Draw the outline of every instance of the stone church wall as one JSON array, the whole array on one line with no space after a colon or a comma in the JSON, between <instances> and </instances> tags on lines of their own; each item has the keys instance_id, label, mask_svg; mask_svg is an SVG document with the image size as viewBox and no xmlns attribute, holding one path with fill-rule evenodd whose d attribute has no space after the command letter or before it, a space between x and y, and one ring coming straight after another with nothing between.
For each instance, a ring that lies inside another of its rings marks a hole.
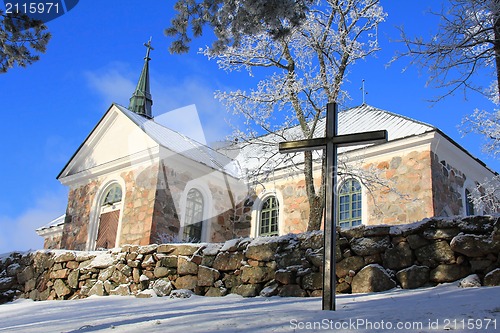
<instances>
[{"instance_id":1,"label":"stone church wall","mask_svg":"<svg viewBox=\"0 0 500 333\"><path fill-rule=\"evenodd\" d=\"M431 177L431 153L429 149L417 150L366 160L362 167L366 171L372 174L377 174L380 179L387 182L388 187L376 185L370 190L365 188L363 205L367 207L363 220L366 225L375 225L379 223L390 225L397 225L410 223L434 216L433 187ZM297 233L306 231L309 213L309 206L303 177L300 175L295 177L289 177L264 184L264 186L277 190L283 196L283 215L282 219L283 227L283 233ZM315 184L318 189L320 183L320 179L316 176Z\"/></svg>"},{"instance_id":2,"label":"stone church wall","mask_svg":"<svg viewBox=\"0 0 500 333\"><path fill-rule=\"evenodd\" d=\"M44 237L44 249L59 249L61 245L62 236L62 232L58 232L51 235L45 236Z\"/></svg>"},{"instance_id":3,"label":"stone church wall","mask_svg":"<svg viewBox=\"0 0 500 333\"><path fill-rule=\"evenodd\" d=\"M122 172L120 175L125 182L125 192L124 201L122 205L122 214L120 244L136 244L145 245L151 243L151 231L153 227L152 223L156 194L156 188L158 173L158 165L153 165L146 167L139 167L133 170Z\"/></svg>"},{"instance_id":4,"label":"stone church wall","mask_svg":"<svg viewBox=\"0 0 500 333\"><path fill-rule=\"evenodd\" d=\"M249 207L244 207L242 202L243 198L239 197L235 198L233 207L226 205L232 201L227 197L231 194L219 184L210 181L209 186L214 204L214 216L209 218L210 228L210 234L209 239L213 242L221 242L241 236L248 236L249 223L244 223L247 221L245 216L249 211Z\"/></svg>"},{"instance_id":5,"label":"stone church wall","mask_svg":"<svg viewBox=\"0 0 500 333\"><path fill-rule=\"evenodd\" d=\"M188 181L192 179L192 175L188 172L179 168L173 169L165 165L166 161L160 163L160 168L156 182L156 194L153 213L153 224L150 243L157 243L171 241L177 239L181 227L180 222L181 214L178 210L179 207L175 205L175 202L179 202L182 194Z\"/></svg>"},{"instance_id":6,"label":"stone church wall","mask_svg":"<svg viewBox=\"0 0 500 333\"><path fill-rule=\"evenodd\" d=\"M68 204L66 212L66 216L60 246L57 248L62 248L82 251L86 249L87 238L88 238L90 215L92 207L97 191L101 184L99 180L94 180L82 185L71 187L68 196Z\"/></svg>"},{"instance_id":7,"label":"stone church wall","mask_svg":"<svg viewBox=\"0 0 500 333\"><path fill-rule=\"evenodd\" d=\"M285 217L283 220L284 224L282 232L285 233L297 233L306 231L309 217L309 212L310 210L307 195L304 176L302 174L300 177L287 179L283 181L276 182L276 187L282 195L283 199L283 211ZM318 189L320 185L320 180L317 176L315 179L315 185Z\"/></svg>"},{"instance_id":8,"label":"stone church wall","mask_svg":"<svg viewBox=\"0 0 500 333\"><path fill-rule=\"evenodd\" d=\"M367 224L370 225L380 223L392 225L410 223L429 217L434 216L433 203L433 194L431 176L431 154L429 150L412 151L396 156L371 162L363 166L366 170L375 169L380 176L380 178L388 181L388 187L377 186L371 193L367 193L368 205L368 215Z\"/></svg>"},{"instance_id":9,"label":"stone church wall","mask_svg":"<svg viewBox=\"0 0 500 333\"><path fill-rule=\"evenodd\" d=\"M320 231L264 238L238 238L221 243L149 245L145 246L127 245L113 250L88 252L61 250L13 253L0 258L0 303L19 297L43 300L86 298L91 295L133 295L137 297L166 296L176 289L187 289L198 295L221 296L231 293L247 296L320 296L322 285L323 239ZM337 238L336 259L337 292L348 293L384 291L398 286L405 289L410 289L458 280L474 273L479 281L486 286L500 285L500 217L477 216L464 218L434 218L408 225L394 226L362 226L339 231Z\"/></svg>"},{"instance_id":10,"label":"stone church wall","mask_svg":"<svg viewBox=\"0 0 500 333\"><path fill-rule=\"evenodd\" d=\"M431 158L433 174L433 195L434 199L435 215L440 216L445 216L463 214L463 204L464 186L466 179L466 175L445 160L442 160L437 154L432 153Z\"/></svg>"},{"instance_id":11,"label":"stone church wall","mask_svg":"<svg viewBox=\"0 0 500 333\"><path fill-rule=\"evenodd\" d=\"M221 173L209 174L215 171L207 167L197 165L193 168L192 163L182 164L186 162L177 155L177 165L171 162L168 166L163 163L158 174L156 195L153 212L153 220L150 243L159 243L169 241L179 241L179 233L181 229L182 201L186 202L184 196L189 182L196 181L192 188L199 189L200 183L207 189L210 203L211 213L207 218L205 227L210 230L207 238L209 242L221 242L238 237L248 236L250 227L250 208L244 207L243 202L245 197L236 195L233 203L228 196L236 194L228 193L227 186Z\"/></svg>"}]
</instances>

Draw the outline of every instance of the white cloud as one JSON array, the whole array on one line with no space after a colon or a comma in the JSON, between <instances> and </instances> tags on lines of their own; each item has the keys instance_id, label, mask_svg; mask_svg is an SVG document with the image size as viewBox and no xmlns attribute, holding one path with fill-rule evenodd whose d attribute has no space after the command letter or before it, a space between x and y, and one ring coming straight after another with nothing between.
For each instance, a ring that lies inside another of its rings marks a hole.
<instances>
[{"instance_id":1,"label":"white cloud","mask_svg":"<svg viewBox=\"0 0 500 333\"><path fill-rule=\"evenodd\" d=\"M36 234L35 229L39 228L64 213L66 209L66 201L67 195L64 188L57 192L48 193L39 197L32 207L15 217L9 216L0 216L0 228L2 231L0 234L0 254L15 251L23 251L31 249L39 249L43 248L43 238Z\"/></svg>"},{"instance_id":2,"label":"white cloud","mask_svg":"<svg viewBox=\"0 0 500 333\"><path fill-rule=\"evenodd\" d=\"M131 73L125 68L124 64L114 63L103 71L97 71L93 72L89 71L83 73L91 89L98 93L101 97L104 103L103 108L107 108L112 102L127 106L130 98L136 86L131 78Z\"/></svg>"}]
</instances>

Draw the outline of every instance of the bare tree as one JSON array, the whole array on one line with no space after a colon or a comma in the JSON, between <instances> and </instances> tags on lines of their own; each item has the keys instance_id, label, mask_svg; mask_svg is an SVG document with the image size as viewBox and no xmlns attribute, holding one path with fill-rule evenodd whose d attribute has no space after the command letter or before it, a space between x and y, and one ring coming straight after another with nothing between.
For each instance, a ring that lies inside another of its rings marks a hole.
<instances>
[{"instance_id":1,"label":"bare tree","mask_svg":"<svg viewBox=\"0 0 500 333\"><path fill-rule=\"evenodd\" d=\"M465 94L469 89L480 93L497 105L500 99L500 0L449 0L439 13L431 13L439 17L440 21L437 33L426 40L421 37L411 38L406 35L404 29L400 29L403 43L407 46L407 51L396 55L395 59L408 56L412 59L411 64L427 70L429 74L428 83L434 84L438 88L444 88L446 92L435 100L440 100L461 89ZM463 134L476 133L481 135L485 138L484 151L496 158L500 158L500 111L497 107L493 112L477 109L470 115L464 118L461 129ZM471 196L475 206L480 207L487 211L492 212L500 210L500 176L496 176L477 185ZM487 87L479 85L486 71L492 76L491 84Z\"/></svg>"},{"instance_id":2,"label":"bare tree","mask_svg":"<svg viewBox=\"0 0 500 333\"><path fill-rule=\"evenodd\" d=\"M45 52L47 44L51 38L51 34L47 31L47 27L40 21L29 18L27 15L20 13L6 14L0 9L0 73L5 73L9 69L17 65L21 67L25 67L39 60L39 53Z\"/></svg>"},{"instance_id":3,"label":"bare tree","mask_svg":"<svg viewBox=\"0 0 500 333\"><path fill-rule=\"evenodd\" d=\"M463 134L474 133L482 135L485 140L483 147L483 151L497 159L500 159L500 109L497 108L494 112L489 112L482 110L476 109L473 114L465 117L462 122L461 130ZM476 184L476 186L470 194L470 198L476 207L486 212L500 212L500 175L497 174L490 179L486 179L480 183Z\"/></svg>"},{"instance_id":4,"label":"bare tree","mask_svg":"<svg viewBox=\"0 0 500 333\"><path fill-rule=\"evenodd\" d=\"M311 138L318 133L317 125L327 102L340 102L347 96L342 87L350 67L358 60L363 59L379 50L377 42L377 26L387 17L377 0L356 0L340 1L330 0L316 2L310 6L300 26L296 26L287 19L280 20L278 30L289 32L279 36L266 30L253 34L240 36L239 42L221 49L217 48L207 48L202 52L208 57L217 59L220 68L229 71L246 70L252 75L256 73L266 77L258 82L257 88L247 91L216 92L216 96L237 115L242 115L246 126L243 130L237 130L235 136L247 144L270 144L276 155L276 137L285 140L304 138ZM323 212L325 189L324 176L318 189L314 186L313 168L315 157L314 152L306 152L302 162L307 196L310 209L308 230L320 229ZM259 169L275 170L276 166L269 163L277 158L266 155L266 162ZM324 156L315 156L322 165L321 173L326 174ZM290 132L286 129L297 124L300 132Z\"/></svg>"},{"instance_id":5,"label":"bare tree","mask_svg":"<svg viewBox=\"0 0 500 333\"><path fill-rule=\"evenodd\" d=\"M445 93L435 99L439 100L454 93L459 89L463 89L464 93L470 89L484 94L488 97L499 96L500 90L500 0L447 0L441 11L429 13L439 17L440 21L436 34L426 39L422 37L411 37L406 34L404 28L400 28L401 34L401 40L406 46L406 51L396 55L395 59L410 56L412 64L428 71L429 77L428 83L438 88L445 88ZM486 89L478 84L477 76L483 74L482 70L488 70L492 75L495 82L494 89Z\"/></svg>"}]
</instances>

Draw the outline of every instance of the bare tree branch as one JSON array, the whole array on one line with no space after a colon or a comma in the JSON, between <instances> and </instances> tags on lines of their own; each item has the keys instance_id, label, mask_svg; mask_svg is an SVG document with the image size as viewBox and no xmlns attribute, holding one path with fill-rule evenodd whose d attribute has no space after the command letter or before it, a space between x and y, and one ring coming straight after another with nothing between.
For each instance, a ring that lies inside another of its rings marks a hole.
<instances>
[{"instance_id":1,"label":"bare tree branch","mask_svg":"<svg viewBox=\"0 0 500 333\"><path fill-rule=\"evenodd\" d=\"M494 93L498 97L500 93L498 82L500 77L500 26L499 16L500 10L500 0L447 0L447 6L442 8L441 12L430 12L430 14L438 16L440 20L437 33L427 39L420 37L409 37L403 27L399 28L401 35L400 41L406 45L406 51L396 54L392 61L407 57L411 58L410 65L415 65L429 73L428 84L446 91L441 95L436 97L433 101L438 101L460 90L465 94L469 90L478 91L491 99L490 92L476 82L476 78L480 75L484 75L483 69L494 75L498 87Z\"/></svg>"}]
</instances>

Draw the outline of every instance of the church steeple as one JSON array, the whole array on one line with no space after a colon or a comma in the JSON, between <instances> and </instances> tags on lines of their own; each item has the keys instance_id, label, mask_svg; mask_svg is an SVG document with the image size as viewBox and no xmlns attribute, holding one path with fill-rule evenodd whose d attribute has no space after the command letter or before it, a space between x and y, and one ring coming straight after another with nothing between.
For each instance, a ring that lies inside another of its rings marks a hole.
<instances>
[{"instance_id":1,"label":"church steeple","mask_svg":"<svg viewBox=\"0 0 500 333\"><path fill-rule=\"evenodd\" d=\"M128 109L140 115L144 116L148 118L152 118L152 103L153 105L152 97L150 93L149 70L149 62L151 59L149 56L151 50L154 50L151 44L151 37L148 42L143 45L147 47L146 57L144 58L145 62L136 88L131 98L130 99L130 103Z\"/></svg>"}]
</instances>

